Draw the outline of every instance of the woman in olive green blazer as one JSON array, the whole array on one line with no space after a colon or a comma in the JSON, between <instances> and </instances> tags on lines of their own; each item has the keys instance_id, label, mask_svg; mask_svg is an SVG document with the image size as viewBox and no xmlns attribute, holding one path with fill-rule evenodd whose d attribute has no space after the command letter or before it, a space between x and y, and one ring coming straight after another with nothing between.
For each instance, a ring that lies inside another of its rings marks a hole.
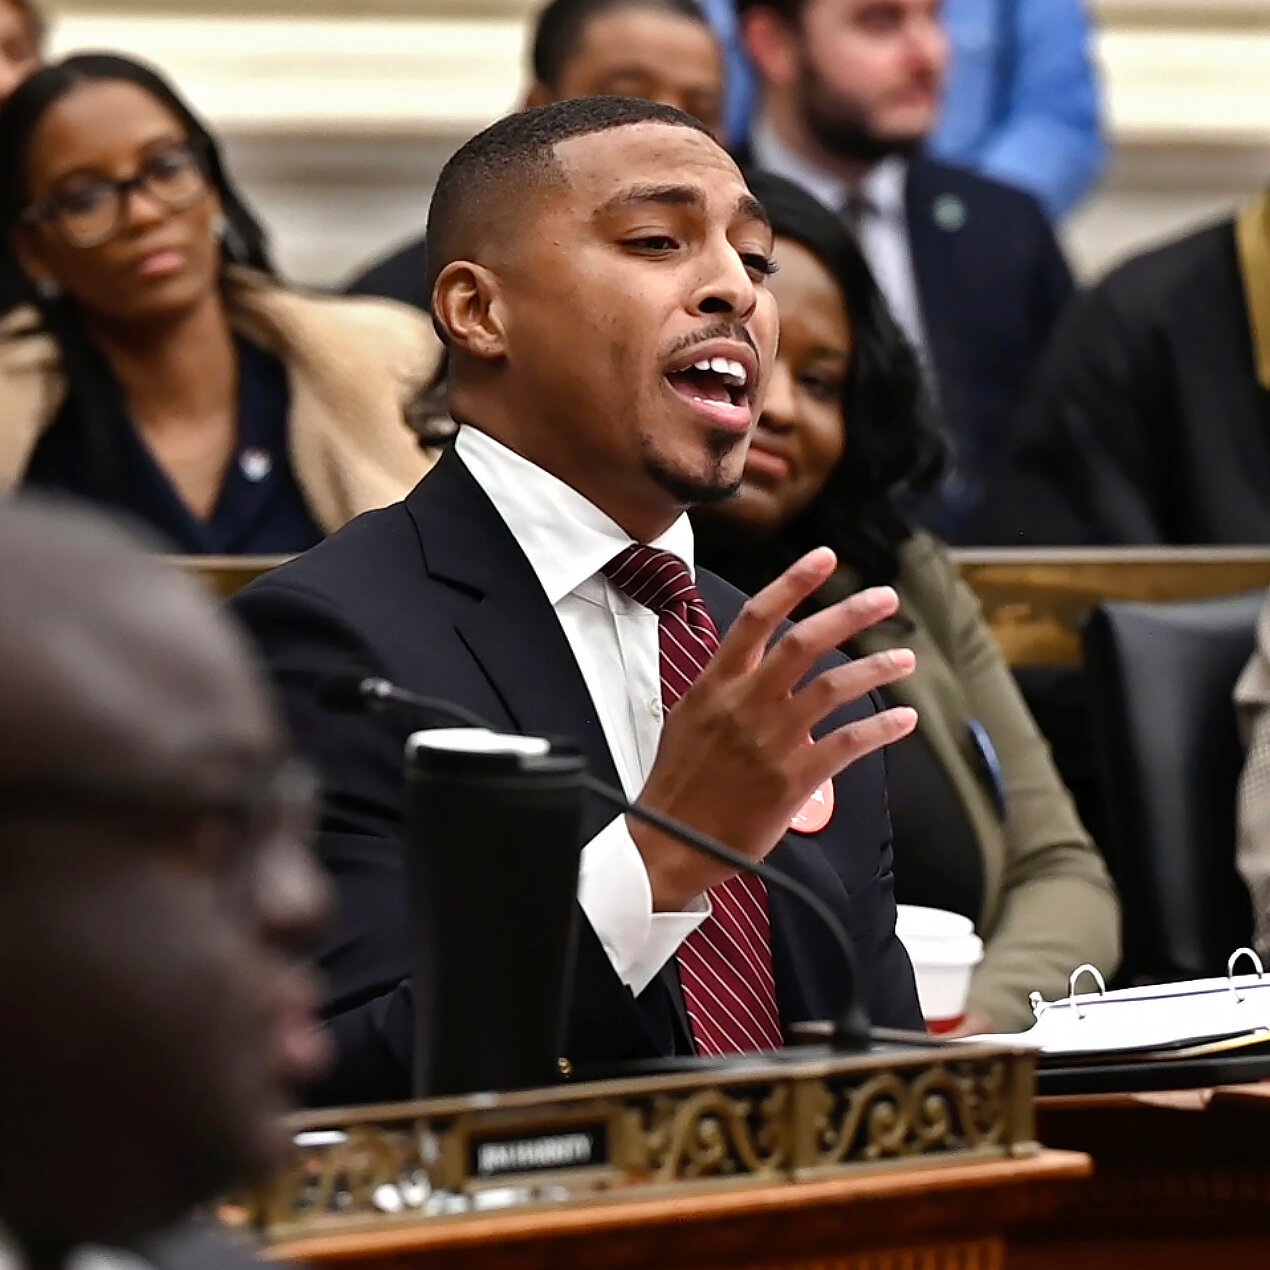
<instances>
[{"instance_id":1,"label":"woman in olive green blazer","mask_svg":"<svg viewBox=\"0 0 1270 1270\"><path fill-rule=\"evenodd\" d=\"M826 543L839 553L839 570L810 605L821 608L866 585L891 583L902 601L898 617L867 633L848 651L861 654L904 645L917 653L917 670L887 695L919 710L918 732L889 751L897 899L965 912L985 942L985 956L972 981L965 1031L1019 1031L1030 1026L1029 992L1063 996L1072 968L1090 961L1110 977L1121 955L1119 905L1112 885L978 606L937 540L916 529L906 510L943 470L944 447L925 410L921 371L843 224L798 188L767 174L753 173L750 184L774 220L777 272L769 282L781 308L781 348L738 494L723 505L694 514L700 563L754 592L806 549Z\"/></svg>"}]
</instances>

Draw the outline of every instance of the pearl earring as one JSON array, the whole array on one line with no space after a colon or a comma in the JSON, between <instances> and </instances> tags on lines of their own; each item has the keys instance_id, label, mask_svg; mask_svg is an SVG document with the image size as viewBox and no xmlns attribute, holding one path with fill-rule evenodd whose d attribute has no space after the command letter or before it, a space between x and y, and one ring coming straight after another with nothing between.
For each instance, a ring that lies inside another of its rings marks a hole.
<instances>
[{"instance_id":1,"label":"pearl earring","mask_svg":"<svg viewBox=\"0 0 1270 1270\"><path fill-rule=\"evenodd\" d=\"M59 299L63 293L63 287L53 278L42 278L36 282L36 290L42 299L49 302Z\"/></svg>"}]
</instances>

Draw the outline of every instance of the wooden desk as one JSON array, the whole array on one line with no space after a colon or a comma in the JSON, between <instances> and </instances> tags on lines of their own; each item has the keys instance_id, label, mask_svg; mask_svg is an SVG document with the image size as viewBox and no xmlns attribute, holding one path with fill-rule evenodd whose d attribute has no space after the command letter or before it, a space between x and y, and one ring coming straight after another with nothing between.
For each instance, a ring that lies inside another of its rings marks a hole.
<instances>
[{"instance_id":1,"label":"wooden desk","mask_svg":"<svg viewBox=\"0 0 1270 1270\"><path fill-rule=\"evenodd\" d=\"M543 1270L551 1266L592 1270L777 1270L1001 1270L1014 1262L1008 1251L1013 1231L1042 1222L1075 1201L1091 1169L1087 1155L1047 1150L1029 1158L916 1169L899 1169L856 1178L571 1207L534 1213L506 1213L437 1220L370 1234L310 1238L274 1246L271 1256L336 1270Z\"/></svg>"},{"instance_id":2,"label":"wooden desk","mask_svg":"<svg viewBox=\"0 0 1270 1270\"><path fill-rule=\"evenodd\" d=\"M1200 599L1264 589L1270 585L1270 549L1263 547L1192 548L1010 549L963 549L953 553L963 577L980 600L986 620L1011 666L1076 666L1081 661L1080 632L1092 608L1104 601L1171 601Z\"/></svg>"},{"instance_id":3,"label":"wooden desk","mask_svg":"<svg viewBox=\"0 0 1270 1270\"><path fill-rule=\"evenodd\" d=\"M480 1215L358 1235L311 1238L274 1247L272 1255L334 1270L534 1270L575 1266L595 1270L726 1270L1186 1270L1266 1270L1270 1263L1270 1092L1270 1083L1213 1090L1040 1099L1037 1133L1048 1149L1029 1159L880 1173L862 1178L575 1207L536 1213Z\"/></svg>"},{"instance_id":4,"label":"wooden desk","mask_svg":"<svg viewBox=\"0 0 1270 1270\"><path fill-rule=\"evenodd\" d=\"M1104 600L1184 600L1239 593L1270 587L1270 547L1235 548L1085 549L972 549L953 552L963 576L981 601L987 622L1013 666L1070 666L1080 663L1080 628L1093 607ZM175 562L227 598L256 577L281 563L284 557L176 557Z\"/></svg>"},{"instance_id":5,"label":"wooden desk","mask_svg":"<svg viewBox=\"0 0 1270 1270\"><path fill-rule=\"evenodd\" d=\"M221 597L227 600L252 581L289 560L288 556L190 556L169 556L169 561L181 570L202 581Z\"/></svg>"},{"instance_id":6,"label":"wooden desk","mask_svg":"<svg viewBox=\"0 0 1270 1270\"><path fill-rule=\"evenodd\" d=\"M1010 1266L1028 1270L1131 1270L1135 1267L1170 1270L1200 1266L1210 1270L1260 1270L1270 1267L1270 1082L1266 1083L1210 1090L1040 1099L1037 1104L1038 1138L1052 1147L1078 1147L1094 1157L1095 1175L1074 1203L1037 1225L1011 1249Z\"/></svg>"}]
</instances>

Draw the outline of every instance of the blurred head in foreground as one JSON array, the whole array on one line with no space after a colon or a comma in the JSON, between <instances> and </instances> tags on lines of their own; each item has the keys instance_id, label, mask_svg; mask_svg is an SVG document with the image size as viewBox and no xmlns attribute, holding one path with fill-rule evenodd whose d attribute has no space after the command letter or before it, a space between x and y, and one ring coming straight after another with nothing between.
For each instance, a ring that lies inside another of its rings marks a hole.
<instances>
[{"instance_id":1,"label":"blurred head in foreground","mask_svg":"<svg viewBox=\"0 0 1270 1270\"><path fill-rule=\"evenodd\" d=\"M228 1183L277 1163L285 1143L280 1118L326 1058L302 953L328 901L304 842L312 789L289 761L282 732L236 633L197 586L142 553L129 537L98 517L26 503L0 505L0 905L0 1015L7 1031L0 1058L0 1220L33 1265L56 1264L76 1244L128 1242L171 1221Z\"/></svg>"}]
</instances>

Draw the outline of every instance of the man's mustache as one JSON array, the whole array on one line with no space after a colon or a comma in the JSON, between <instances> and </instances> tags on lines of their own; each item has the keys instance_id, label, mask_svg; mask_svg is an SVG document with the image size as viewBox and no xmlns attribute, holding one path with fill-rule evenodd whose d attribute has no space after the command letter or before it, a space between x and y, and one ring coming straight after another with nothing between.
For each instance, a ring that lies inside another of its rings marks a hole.
<instances>
[{"instance_id":1,"label":"man's mustache","mask_svg":"<svg viewBox=\"0 0 1270 1270\"><path fill-rule=\"evenodd\" d=\"M748 329L742 324L732 321L715 323L677 341L666 353L666 361L680 353L701 344L720 339L727 339L745 343L758 357L758 350Z\"/></svg>"}]
</instances>

